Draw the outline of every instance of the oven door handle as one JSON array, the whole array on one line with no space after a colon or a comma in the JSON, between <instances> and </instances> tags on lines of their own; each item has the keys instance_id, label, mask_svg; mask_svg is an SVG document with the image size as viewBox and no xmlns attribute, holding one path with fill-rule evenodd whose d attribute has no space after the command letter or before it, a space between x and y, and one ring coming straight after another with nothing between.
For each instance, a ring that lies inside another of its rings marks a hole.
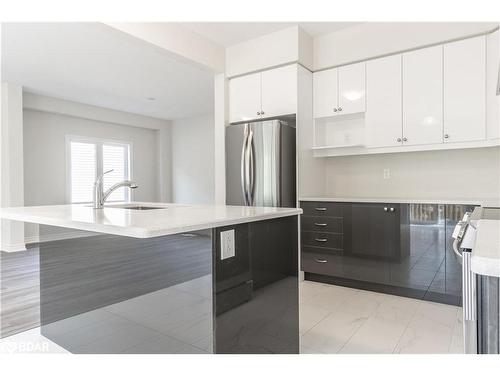
<instances>
[{"instance_id":1,"label":"oven door handle","mask_svg":"<svg viewBox=\"0 0 500 375\"><path fill-rule=\"evenodd\" d=\"M453 242L452 247L457 259L462 266L463 262L463 256L461 252L460 252L458 248L459 248L459 242L456 238Z\"/></svg>"},{"instance_id":2,"label":"oven door handle","mask_svg":"<svg viewBox=\"0 0 500 375\"><path fill-rule=\"evenodd\" d=\"M462 283L463 305L463 317L464 321L475 321L477 316L476 311L476 275L472 272L471 267L471 251L464 251L462 254Z\"/></svg>"}]
</instances>

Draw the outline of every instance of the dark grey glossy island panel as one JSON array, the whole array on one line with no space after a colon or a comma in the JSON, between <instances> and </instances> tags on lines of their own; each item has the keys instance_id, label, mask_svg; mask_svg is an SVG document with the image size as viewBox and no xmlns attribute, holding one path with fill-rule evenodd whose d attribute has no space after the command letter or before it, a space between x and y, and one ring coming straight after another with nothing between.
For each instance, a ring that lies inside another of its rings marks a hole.
<instances>
[{"instance_id":1,"label":"dark grey glossy island panel","mask_svg":"<svg viewBox=\"0 0 500 375\"><path fill-rule=\"evenodd\" d=\"M216 316L216 353L246 353L263 354L268 353L299 354L298 268L297 217L288 217L283 219L262 221L230 227L217 228L214 235L215 249L219 248L220 231L234 229L237 243L248 237L246 251L237 252L234 258L222 260L216 254L215 267L216 282L215 286Z\"/></svg>"},{"instance_id":2,"label":"dark grey glossy island panel","mask_svg":"<svg viewBox=\"0 0 500 375\"><path fill-rule=\"evenodd\" d=\"M40 291L41 331L43 335L73 353L209 353L213 351L212 256L211 230L201 232L142 239L93 233L88 237L40 243Z\"/></svg>"},{"instance_id":3,"label":"dark grey glossy island panel","mask_svg":"<svg viewBox=\"0 0 500 375\"><path fill-rule=\"evenodd\" d=\"M40 282L41 334L73 353L299 353L297 217L293 216L202 231L143 239L87 232L85 237L40 243ZM220 260L220 231L235 229L235 257ZM41 226L41 232L50 231L51 227Z\"/></svg>"}]
</instances>

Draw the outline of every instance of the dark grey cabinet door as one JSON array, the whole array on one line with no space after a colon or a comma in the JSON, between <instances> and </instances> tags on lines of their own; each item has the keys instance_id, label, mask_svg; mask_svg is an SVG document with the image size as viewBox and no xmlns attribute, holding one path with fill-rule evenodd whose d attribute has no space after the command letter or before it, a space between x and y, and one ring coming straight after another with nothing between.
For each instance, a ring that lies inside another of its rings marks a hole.
<instances>
[{"instance_id":1,"label":"dark grey cabinet door","mask_svg":"<svg viewBox=\"0 0 500 375\"><path fill-rule=\"evenodd\" d=\"M377 204L371 204L363 203L359 204L353 203L351 211L350 229L351 247L351 255L356 256L383 259L394 259L399 246L399 205Z\"/></svg>"}]
</instances>

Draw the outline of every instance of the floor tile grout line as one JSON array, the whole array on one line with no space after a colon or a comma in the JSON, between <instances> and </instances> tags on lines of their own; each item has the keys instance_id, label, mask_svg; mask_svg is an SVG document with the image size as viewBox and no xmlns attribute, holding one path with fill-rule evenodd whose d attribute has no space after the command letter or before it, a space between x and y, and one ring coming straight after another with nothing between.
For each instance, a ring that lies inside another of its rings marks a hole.
<instances>
[{"instance_id":1,"label":"floor tile grout line","mask_svg":"<svg viewBox=\"0 0 500 375\"><path fill-rule=\"evenodd\" d=\"M315 324L310 328L301 334L300 335L299 342L301 337L310 331L319 324L323 321L329 317L334 314L333 310L332 312L330 312L323 318ZM299 328L300 326L300 321L299 323Z\"/></svg>"},{"instance_id":2,"label":"floor tile grout line","mask_svg":"<svg viewBox=\"0 0 500 375\"><path fill-rule=\"evenodd\" d=\"M409 320L401 334L396 344L393 349L392 353L394 354L398 354L399 353L395 353L396 349L397 349L400 343L402 338L408 329L416 314L417 309L415 311Z\"/></svg>"}]
</instances>

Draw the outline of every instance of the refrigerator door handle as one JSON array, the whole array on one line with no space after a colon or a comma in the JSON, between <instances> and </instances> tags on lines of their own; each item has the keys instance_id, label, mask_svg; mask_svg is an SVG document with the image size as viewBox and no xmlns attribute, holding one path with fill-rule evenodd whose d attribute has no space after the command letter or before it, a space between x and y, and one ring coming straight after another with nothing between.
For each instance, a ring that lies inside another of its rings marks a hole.
<instances>
[{"instance_id":1,"label":"refrigerator door handle","mask_svg":"<svg viewBox=\"0 0 500 375\"><path fill-rule=\"evenodd\" d=\"M244 131L244 138L242 147L241 158L241 183L244 200L245 205L249 205L248 197L247 182L247 152L248 144L249 128L249 124L245 124Z\"/></svg>"},{"instance_id":2,"label":"refrigerator door handle","mask_svg":"<svg viewBox=\"0 0 500 375\"><path fill-rule=\"evenodd\" d=\"M255 171L254 154L253 135L253 131L251 130L249 131L248 144L247 148L248 150L248 189L247 187L249 205L252 206L254 201L254 193Z\"/></svg>"}]
</instances>

